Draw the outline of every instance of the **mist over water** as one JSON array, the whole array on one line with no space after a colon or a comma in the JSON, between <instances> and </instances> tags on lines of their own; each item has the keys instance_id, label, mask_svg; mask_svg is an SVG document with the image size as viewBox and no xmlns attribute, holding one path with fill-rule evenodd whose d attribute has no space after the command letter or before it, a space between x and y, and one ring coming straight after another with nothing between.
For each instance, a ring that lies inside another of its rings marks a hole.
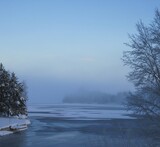
<instances>
[{"instance_id":1,"label":"mist over water","mask_svg":"<svg viewBox=\"0 0 160 147\"><path fill-rule=\"evenodd\" d=\"M78 79L77 80L67 79L55 79L46 77L42 78L37 78L33 77L35 78L29 78L26 81L28 88L29 103L61 103L64 98L69 95L78 94L76 93L82 94L86 91L91 92L99 92L111 94L115 95L119 92L125 92L130 89L132 89L132 85L128 83L126 81L122 81L124 82L123 86L119 86L121 85L121 83L117 83L118 81L113 82L111 83L104 81L101 82L101 81L96 82L92 81L86 81Z\"/></svg>"}]
</instances>

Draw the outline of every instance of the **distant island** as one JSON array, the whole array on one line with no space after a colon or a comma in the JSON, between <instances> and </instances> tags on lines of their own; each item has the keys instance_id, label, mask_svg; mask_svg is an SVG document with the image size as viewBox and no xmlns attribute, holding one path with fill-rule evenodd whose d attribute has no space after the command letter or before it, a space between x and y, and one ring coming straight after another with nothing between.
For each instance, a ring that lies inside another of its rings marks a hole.
<instances>
[{"instance_id":1,"label":"distant island","mask_svg":"<svg viewBox=\"0 0 160 147\"><path fill-rule=\"evenodd\" d=\"M83 91L79 92L76 93L72 94L71 94L65 97L64 96L63 103L73 103L90 104L112 104L110 103L117 104L122 104L125 100L128 93L129 92L124 92L118 93L114 95L115 94L110 94L102 92L92 91Z\"/></svg>"}]
</instances>

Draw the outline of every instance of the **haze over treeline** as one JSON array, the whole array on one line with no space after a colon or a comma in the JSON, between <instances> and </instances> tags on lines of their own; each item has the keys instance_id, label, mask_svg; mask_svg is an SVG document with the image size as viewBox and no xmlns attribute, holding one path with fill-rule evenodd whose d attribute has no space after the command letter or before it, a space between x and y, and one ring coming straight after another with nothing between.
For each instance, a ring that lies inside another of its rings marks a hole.
<instances>
[{"instance_id":1,"label":"haze over treeline","mask_svg":"<svg viewBox=\"0 0 160 147\"><path fill-rule=\"evenodd\" d=\"M63 101L64 97L69 96L73 94L77 95L81 94L86 91L97 91L100 93L108 93L112 95L116 95L117 93L122 92L125 90L125 87L130 86L131 88L131 84L125 84L127 85L123 87L120 83L112 82L105 83L105 80L102 85L102 83L97 83L93 81L84 81L77 79L78 80L70 79L66 80L62 79L58 79L42 78L28 78L26 81L27 85L28 83L29 99L29 104L40 103L60 103Z\"/></svg>"},{"instance_id":2,"label":"haze over treeline","mask_svg":"<svg viewBox=\"0 0 160 147\"><path fill-rule=\"evenodd\" d=\"M84 91L80 91L76 93L68 95L69 96L64 97L63 102L66 103L73 103L90 104L121 104L125 102L127 94L129 93L127 92L123 92L115 94L109 94L104 92L96 91L86 91L82 90Z\"/></svg>"}]
</instances>

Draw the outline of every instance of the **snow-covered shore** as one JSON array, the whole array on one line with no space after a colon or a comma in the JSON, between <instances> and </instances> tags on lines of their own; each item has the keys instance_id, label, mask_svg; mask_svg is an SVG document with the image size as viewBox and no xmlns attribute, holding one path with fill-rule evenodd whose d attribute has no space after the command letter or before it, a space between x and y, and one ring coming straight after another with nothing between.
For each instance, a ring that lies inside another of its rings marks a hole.
<instances>
[{"instance_id":1,"label":"snow-covered shore","mask_svg":"<svg viewBox=\"0 0 160 147\"><path fill-rule=\"evenodd\" d=\"M14 132L21 131L27 129L27 127L30 123L30 121L31 120L22 118L20 119L21 118L9 117L0 117L0 136L2 136L14 133Z\"/></svg>"}]
</instances>

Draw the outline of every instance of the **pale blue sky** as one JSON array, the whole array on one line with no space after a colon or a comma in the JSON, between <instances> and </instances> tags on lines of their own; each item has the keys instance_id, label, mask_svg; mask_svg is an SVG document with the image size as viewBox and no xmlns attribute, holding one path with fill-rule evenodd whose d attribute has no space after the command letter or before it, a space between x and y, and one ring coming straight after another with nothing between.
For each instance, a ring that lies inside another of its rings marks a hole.
<instances>
[{"instance_id":1,"label":"pale blue sky","mask_svg":"<svg viewBox=\"0 0 160 147\"><path fill-rule=\"evenodd\" d=\"M153 19L155 9L160 7L160 0L0 0L0 62L2 62L6 68L17 73L17 75L26 81L29 88L30 101L37 101L37 96L40 100L44 98L49 101L60 101L66 93L70 93L79 89L96 90L111 93L115 93L121 91L131 90L131 84L126 80L125 76L129 70L123 66L121 59L123 51L129 49L123 43L128 41L127 33L136 33L135 25L141 18L145 23L149 23Z\"/></svg>"}]
</instances>

